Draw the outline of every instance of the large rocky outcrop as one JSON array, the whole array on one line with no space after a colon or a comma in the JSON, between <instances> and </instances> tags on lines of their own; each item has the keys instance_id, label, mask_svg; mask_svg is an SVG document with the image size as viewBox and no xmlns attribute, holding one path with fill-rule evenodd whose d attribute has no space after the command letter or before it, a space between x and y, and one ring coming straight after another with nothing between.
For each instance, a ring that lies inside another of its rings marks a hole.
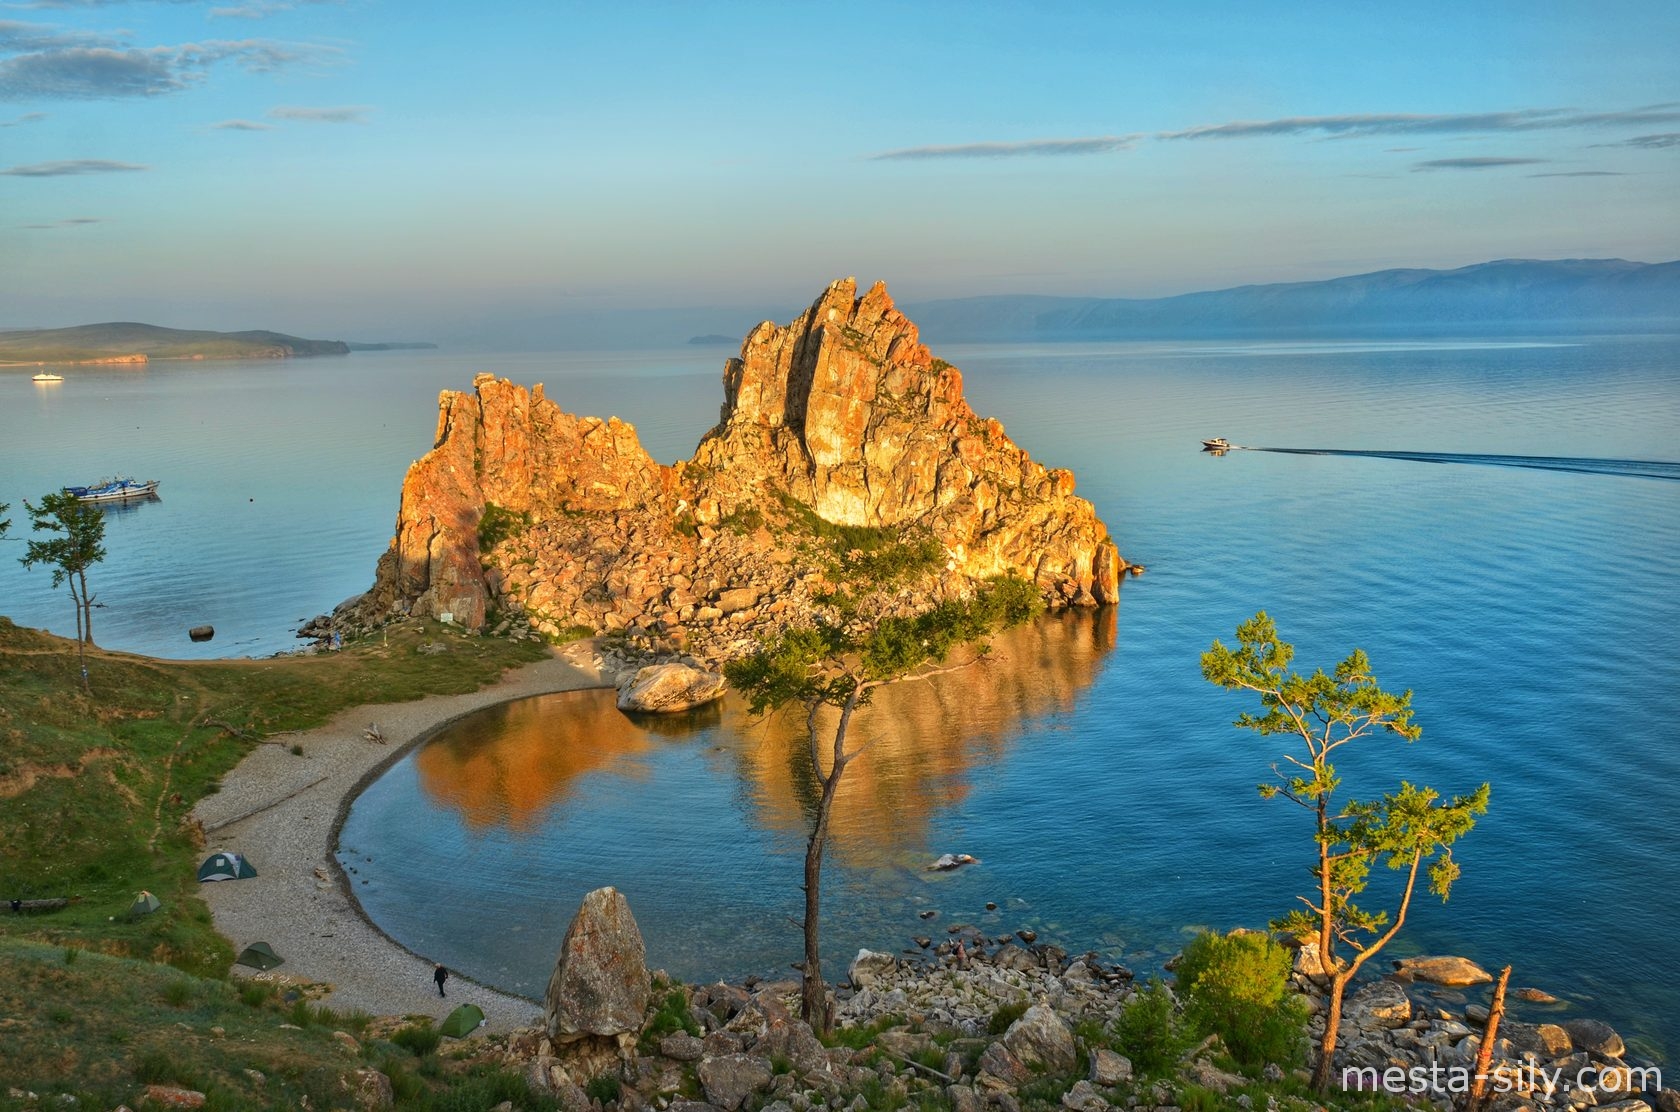
<instances>
[{"instance_id":1,"label":"large rocky outcrop","mask_svg":"<svg viewBox=\"0 0 1680 1112\"><path fill-rule=\"evenodd\" d=\"M777 626L820 610L836 588L880 588L904 606L964 594L983 578L1012 573L1033 580L1053 606L1113 603L1124 563L1090 503L1075 496L1072 473L1043 467L1012 442L997 421L978 417L963 399L961 372L932 356L880 283L859 298L850 279L832 284L806 313L787 326L760 324L725 368L722 419L701 441L692 461L666 468L651 460L627 423L568 415L534 389L480 374L471 393L444 392L434 449L406 475L394 541L361 608L364 620L395 612L451 616L466 627L481 628L498 612L524 615L542 632L631 630L650 633L708 660L728 658ZM881 536L931 557L888 583L881 563L848 559Z\"/></svg>"}]
</instances>

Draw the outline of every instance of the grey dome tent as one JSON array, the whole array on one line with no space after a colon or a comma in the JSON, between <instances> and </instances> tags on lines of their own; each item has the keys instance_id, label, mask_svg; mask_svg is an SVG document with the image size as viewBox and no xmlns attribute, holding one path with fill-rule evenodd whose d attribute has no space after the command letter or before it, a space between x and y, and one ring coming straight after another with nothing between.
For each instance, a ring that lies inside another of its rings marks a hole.
<instances>
[{"instance_id":1,"label":"grey dome tent","mask_svg":"<svg viewBox=\"0 0 1680 1112\"><path fill-rule=\"evenodd\" d=\"M200 882L242 879L255 877L257 873L250 863L239 854L231 851L223 851L210 855L199 868L197 876Z\"/></svg>"},{"instance_id":2,"label":"grey dome tent","mask_svg":"<svg viewBox=\"0 0 1680 1112\"><path fill-rule=\"evenodd\" d=\"M285 960L278 955L267 942L257 941L246 947L235 960L238 964L265 971L274 968Z\"/></svg>"},{"instance_id":3,"label":"grey dome tent","mask_svg":"<svg viewBox=\"0 0 1680 1112\"><path fill-rule=\"evenodd\" d=\"M137 919L156 911L160 909L161 904L157 897L148 891L142 889L129 907L128 913L129 919Z\"/></svg>"},{"instance_id":4,"label":"grey dome tent","mask_svg":"<svg viewBox=\"0 0 1680 1112\"><path fill-rule=\"evenodd\" d=\"M454 1009L443 1022L439 1029L441 1034L457 1038L462 1038L474 1032L484 1021L484 1012L474 1004L463 1004Z\"/></svg>"}]
</instances>

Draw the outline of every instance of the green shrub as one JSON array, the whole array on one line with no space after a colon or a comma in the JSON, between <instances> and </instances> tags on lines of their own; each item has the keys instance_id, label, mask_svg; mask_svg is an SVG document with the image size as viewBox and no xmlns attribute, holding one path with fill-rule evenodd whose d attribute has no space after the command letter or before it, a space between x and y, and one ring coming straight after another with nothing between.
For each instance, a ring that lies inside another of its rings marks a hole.
<instances>
[{"instance_id":1,"label":"green shrub","mask_svg":"<svg viewBox=\"0 0 1680 1112\"><path fill-rule=\"evenodd\" d=\"M408 1025L393 1032L389 1039L392 1043L407 1050L417 1057L424 1057L431 1054L437 1049L442 1037L441 1032L434 1028L429 1019L420 1023Z\"/></svg>"},{"instance_id":2,"label":"green shrub","mask_svg":"<svg viewBox=\"0 0 1680 1112\"><path fill-rule=\"evenodd\" d=\"M1028 1003L1023 1000L1001 1006L993 1013L988 1022L988 1033L995 1036L1004 1034L1013 1023L1022 1017L1028 1008Z\"/></svg>"},{"instance_id":3,"label":"green shrub","mask_svg":"<svg viewBox=\"0 0 1680 1112\"><path fill-rule=\"evenodd\" d=\"M1240 1066L1256 1070L1271 1061L1287 1068L1299 1063L1304 1049L1306 1016L1303 1003L1290 991L1288 979L1292 961L1290 951L1263 933L1243 932L1224 935L1204 931L1185 948L1177 970L1178 983L1186 1002L1185 1017L1200 1034L1218 1034Z\"/></svg>"},{"instance_id":4,"label":"green shrub","mask_svg":"<svg viewBox=\"0 0 1680 1112\"><path fill-rule=\"evenodd\" d=\"M1113 1026L1117 1050L1130 1059L1139 1074L1148 1077L1161 1077L1170 1073L1181 1055L1192 1045L1193 1037L1177 1013L1172 994L1165 985L1155 981L1148 990L1135 995L1122 1011Z\"/></svg>"},{"instance_id":5,"label":"green shrub","mask_svg":"<svg viewBox=\"0 0 1680 1112\"><path fill-rule=\"evenodd\" d=\"M678 1031L698 1036L701 1030L689 1013L687 995L680 989L671 989L660 998L658 1008L645 1026L639 1039L639 1047L644 1054L654 1054L661 1039Z\"/></svg>"},{"instance_id":6,"label":"green shrub","mask_svg":"<svg viewBox=\"0 0 1680 1112\"><path fill-rule=\"evenodd\" d=\"M176 1084L192 1088L192 1078L189 1072L165 1050L151 1050L142 1054L135 1060L132 1070L135 1081L144 1084Z\"/></svg>"},{"instance_id":7,"label":"green shrub","mask_svg":"<svg viewBox=\"0 0 1680 1112\"><path fill-rule=\"evenodd\" d=\"M584 1087L585 1094L593 1101L599 1101L603 1106L616 1102L621 1097L622 1085L618 1078L610 1074L603 1074L589 1080Z\"/></svg>"},{"instance_id":8,"label":"green shrub","mask_svg":"<svg viewBox=\"0 0 1680 1112\"><path fill-rule=\"evenodd\" d=\"M239 997L242 1003L250 1007L260 1007L275 993L272 985L263 982L251 981L243 981L239 987Z\"/></svg>"},{"instance_id":9,"label":"green shrub","mask_svg":"<svg viewBox=\"0 0 1680 1112\"><path fill-rule=\"evenodd\" d=\"M531 521L528 513L509 510L494 503L487 502L478 524L477 531L480 554L488 553L505 539L520 536Z\"/></svg>"},{"instance_id":10,"label":"green shrub","mask_svg":"<svg viewBox=\"0 0 1680 1112\"><path fill-rule=\"evenodd\" d=\"M171 980L165 987L164 994L165 1001L176 1008L184 1006L191 1000L193 993L193 986L191 982L183 979Z\"/></svg>"}]
</instances>

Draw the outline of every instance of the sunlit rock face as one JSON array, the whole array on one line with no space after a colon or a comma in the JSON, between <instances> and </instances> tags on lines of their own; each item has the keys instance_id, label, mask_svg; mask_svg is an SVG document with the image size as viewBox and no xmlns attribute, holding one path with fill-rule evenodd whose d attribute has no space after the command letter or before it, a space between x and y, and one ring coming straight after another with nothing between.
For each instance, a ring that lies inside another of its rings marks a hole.
<instances>
[{"instance_id":1,"label":"sunlit rock face","mask_svg":"<svg viewBox=\"0 0 1680 1112\"><path fill-rule=\"evenodd\" d=\"M836 587L866 588L817 550L805 512L834 525L865 527L935 542L937 557L908 582L893 585L905 606L969 594L980 580L1009 573L1030 579L1054 608L1116 602L1124 562L1090 503L1076 496L1071 472L1042 467L1011 441L997 421L978 417L963 398L961 372L933 357L879 283L860 298L851 279L832 284L804 315L787 325L759 324L725 368L722 416L688 461L664 468L648 457L628 423L567 415L542 392L480 374L471 393L444 392L434 449L409 469L394 538L360 611L366 621L394 612L448 616L470 628L482 628L495 613L523 615L541 632L647 630L709 661L725 660L793 621L809 621Z\"/></svg>"}]
</instances>

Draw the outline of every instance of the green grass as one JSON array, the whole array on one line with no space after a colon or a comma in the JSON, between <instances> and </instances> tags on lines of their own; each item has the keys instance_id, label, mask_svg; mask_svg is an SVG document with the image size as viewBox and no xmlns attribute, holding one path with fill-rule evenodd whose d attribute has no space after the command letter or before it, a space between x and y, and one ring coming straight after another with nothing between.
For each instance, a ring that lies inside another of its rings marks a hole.
<instances>
[{"instance_id":1,"label":"green grass","mask_svg":"<svg viewBox=\"0 0 1680 1112\"><path fill-rule=\"evenodd\" d=\"M264 736L319 726L345 707L475 690L514 665L538 658L547 651L541 644L475 637L433 622L408 621L333 654L260 660L174 662L96 651L89 656L92 695L78 689L74 643L0 619L0 801L7 818L0 826L0 899L72 898L71 906L56 912L0 916L0 936L24 937L173 964L188 972L221 976L234 956L197 894L196 867L202 851L187 820L193 806ZM131 922L126 910L141 888L157 894L163 909ZM416 653L419 643L442 640L451 651L433 656Z\"/></svg>"}]
</instances>

